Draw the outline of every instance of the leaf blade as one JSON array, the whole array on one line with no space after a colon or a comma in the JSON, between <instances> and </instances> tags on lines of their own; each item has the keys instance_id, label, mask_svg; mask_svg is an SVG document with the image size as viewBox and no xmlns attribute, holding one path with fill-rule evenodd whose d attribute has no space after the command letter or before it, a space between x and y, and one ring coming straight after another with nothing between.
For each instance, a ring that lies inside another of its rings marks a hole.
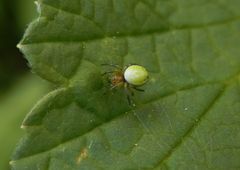
<instances>
[{"instance_id":1,"label":"leaf blade","mask_svg":"<svg viewBox=\"0 0 240 170\"><path fill-rule=\"evenodd\" d=\"M220 106L234 106L233 110L229 107L224 111L219 112L226 117L229 110L238 121L239 101L239 67L240 63L238 43L239 39L239 15L232 4L226 6L232 10L223 9L221 5L210 2L197 2L193 1L189 4L179 1L169 3L138 0L126 1L95 1L95 15L91 15L93 11L92 1L83 1L77 5L78 1L69 1L65 2L49 0L42 0L40 5L42 10L40 20L32 24L26 34L21 46L34 70L44 78L56 83L65 92L59 96L50 94L43 103L37 106L24 122L29 132L20 144L16 152L12 166L16 169L26 166L33 168L37 166L46 167L50 169L60 169L64 167L70 169L157 169L172 168L189 169L193 166L198 169L209 169L216 168L220 169L237 167L238 164L232 156L232 162L223 166L218 166L219 154L214 153L208 141L201 138L191 140L192 136L196 137L195 131L203 129L202 135L212 140L202 126L204 123L210 130L215 131L214 127L205 119L209 117L214 123L218 112L211 111ZM112 95L103 96L104 83L101 76L102 69L99 65L112 62L122 66L132 63L137 63L145 66L150 72L151 79L145 87L148 91L143 94L136 94L135 98L137 105L136 109L129 107L121 90ZM231 141L224 139L227 133L223 133L220 139L231 146ZM189 151L185 143L189 143L195 152ZM238 152L228 152L229 156L234 155L239 158ZM228 102L222 101L223 97L230 95ZM185 17L196 11L200 13L189 17ZM215 146L222 146L220 140L215 142ZM49 67L39 66L39 61ZM199 139L201 151L197 150ZM226 124L230 124L233 120L227 120ZM91 23L85 21L91 17ZM96 28L88 26L94 23ZM65 63L69 57L69 66ZM230 91L233 86L236 93ZM89 34L82 34L84 29ZM163 14L161 4L165 9ZM221 129L215 133L221 134ZM236 136L238 131L233 131ZM102 8L105 3L106 8ZM205 8L209 9L209 14Z\"/></svg>"}]
</instances>

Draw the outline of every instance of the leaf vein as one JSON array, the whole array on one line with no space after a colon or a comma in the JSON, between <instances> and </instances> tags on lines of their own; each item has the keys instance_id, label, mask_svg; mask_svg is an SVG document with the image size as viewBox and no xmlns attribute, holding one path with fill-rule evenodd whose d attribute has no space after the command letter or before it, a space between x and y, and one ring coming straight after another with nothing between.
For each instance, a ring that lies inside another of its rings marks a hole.
<instances>
[{"instance_id":1,"label":"leaf vein","mask_svg":"<svg viewBox=\"0 0 240 170\"><path fill-rule=\"evenodd\" d=\"M198 126L203 119L209 112L214 106L224 93L226 90L227 86L224 86L224 88L218 92L214 98L209 104L203 111L199 116L197 119L199 120L199 121L191 126L182 137L178 138L181 140L176 141L176 142L172 148L158 163L154 168L160 167L165 161L169 159L178 148L181 147L181 146L186 138L190 136L192 133Z\"/></svg>"}]
</instances>

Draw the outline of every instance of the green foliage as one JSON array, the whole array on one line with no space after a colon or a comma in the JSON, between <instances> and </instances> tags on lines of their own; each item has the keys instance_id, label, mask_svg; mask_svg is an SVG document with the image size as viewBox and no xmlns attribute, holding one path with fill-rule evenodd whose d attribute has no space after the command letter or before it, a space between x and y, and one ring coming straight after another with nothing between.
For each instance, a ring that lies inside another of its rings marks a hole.
<instances>
[{"instance_id":1,"label":"green foliage","mask_svg":"<svg viewBox=\"0 0 240 170\"><path fill-rule=\"evenodd\" d=\"M147 169L216 169L220 170L235 169L240 168L240 123L240 26L240 0L234 0L223 1L219 0L124 0L118 1L100 0L96 1L88 0L39 0L40 17L30 25L19 47L26 56L33 70L44 78L56 84L58 88L44 97L26 117L23 125L27 133L18 145L11 164L13 169L25 170L40 169L81 169L85 170L102 169L106 170ZM122 88L114 93L103 94L108 86L104 82L101 73L108 69L101 67L101 63L113 63L123 66L133 62L142 65L150 71L150 81L144 86L146 93L137 93L134 98L136 105L135 109L129 106Z\"/></svg>"},{"instance_id":2,"label":"green foliage","mask_svg":"<svg viewBox=\"0 0 240 170\"><path fill-rule=\"evenodd\" d=\"M0 118L1 116L0 123L0 152L1 150L0 169L5 170L9 169L9 165L10 157L13 151L13 149L19 139L23 134L19 128L24 117L34 103L42 96L49 91L49 84L32 75L26 75L25 77L15 83L14 87L11 88L10 92L6 92L5 96L0 96Z\"/></svg>"}]
</instances>

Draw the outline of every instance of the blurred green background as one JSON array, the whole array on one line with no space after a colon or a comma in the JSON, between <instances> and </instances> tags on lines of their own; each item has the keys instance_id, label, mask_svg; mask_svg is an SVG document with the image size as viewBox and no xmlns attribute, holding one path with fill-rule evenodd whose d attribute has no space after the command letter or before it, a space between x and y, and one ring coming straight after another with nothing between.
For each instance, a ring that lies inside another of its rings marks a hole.
<instances>
[{"instance_id":1,"label":"blurred green background","mask_svg":"<svg viewBox=\"0 0 240 170\"><path fill-rule=\"evenodd\" d=\"M27 62L16 47L29 23L37 17L36 7L33 0L0 0L0 51L1 49L0 58L0 170L6 170L10 169L9 164L11 157L11 155L17 143L20 139L24 132L20 127L21 123L25 116L31 109L36 102L50 90L50 85L45 81L30 72Z\"/></svg>"}]
</instances>

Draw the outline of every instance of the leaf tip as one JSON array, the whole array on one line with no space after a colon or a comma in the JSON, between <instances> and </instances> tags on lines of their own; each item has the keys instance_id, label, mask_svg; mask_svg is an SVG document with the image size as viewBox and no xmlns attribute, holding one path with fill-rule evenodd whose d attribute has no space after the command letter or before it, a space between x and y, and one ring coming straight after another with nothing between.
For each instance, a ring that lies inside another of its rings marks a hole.
<instances>
[{"instance_id":1,"label":"leaf tip","mask_svg":"<svg viewBox=\"0 0 240 170\"><path fill-rule=\"evenodd\" d=\"M9 165L13 165L16 161L11 161L10 160Z\"/></svg>"},{"instance_id":2,"label":"leaf tip","mask_svg":"<svg viewBox=\"0 0 240 170\"><path fill-rule=\"evenodd\" d=\"M23 48L22 47L22 45L21 44L17 44L16 48L17 47L19 49Z\"/></svg>"},{"instance_id":3,"label":"leaf tip","mask_svg":"<svg viewBox=\"0 0 240 170\"><path fill-rule=\"evenodd\" d=\"M26 129L28 127L25 125L21 125L20 129L21 128L22 129Z\"/></svg>"},{"instance_id":4,"label":"leaf tip","mask_svg":"<svg viewBox=\"0 0 240 170\"><path fill-rule=\"evenodd\" d=\"M40 15L41 11L40 2L38 1L34 1L35 4L37 8L37 11Z\"/></svg>"}]
</instances>

